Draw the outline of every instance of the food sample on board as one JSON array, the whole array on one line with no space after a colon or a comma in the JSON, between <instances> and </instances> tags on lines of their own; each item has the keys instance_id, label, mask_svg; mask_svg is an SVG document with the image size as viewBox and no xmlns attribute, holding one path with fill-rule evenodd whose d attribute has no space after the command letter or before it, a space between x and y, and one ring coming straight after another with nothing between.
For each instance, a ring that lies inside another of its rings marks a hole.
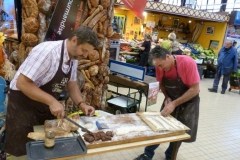
<instances>
[{"instance_id":1,"label":"food sample on board","mask_svg":"<svg viewBox=\"0 0 240 160\"><path fill-rule=\"evenodd\" d=\"M146 131L147 130L146 126L129 126L125 127L117 128L115 131L116 135L124 135L131 132L137 132Z\"/></svg>"}]
</instances>

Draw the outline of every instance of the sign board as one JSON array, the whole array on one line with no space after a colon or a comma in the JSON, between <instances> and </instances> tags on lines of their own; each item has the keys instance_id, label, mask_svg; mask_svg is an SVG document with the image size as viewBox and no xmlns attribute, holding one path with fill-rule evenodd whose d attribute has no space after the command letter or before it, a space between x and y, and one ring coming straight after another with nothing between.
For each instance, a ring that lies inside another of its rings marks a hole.
<instances>
[{"instance_id":1,"label":"sign board","mask_svg":"<svg viewBox=\"0 0 240 160\"><path fill-rule=\"evenodd\" d=\"M153 83L149 83L149 88L148 95L147 106L150 106L157 103L157 99L159 90L159 82L151 82Z\"/></svg>"},{"instance_id":2,"label":"sign board","mask_svg":"<svg viewBox=\"0 0 240 160\"><path fill-rule=\"evenodd\" d=\"M139 80L143 81L144 79L145 72L145 68L143 67L130 64L117 61L113 60L109 60L109 67L111 72L114 73L123 75L128 77L134 80Z\"/></svg>"},{"instance_id":3,"label":"sign board","mask_svg":"<svg viewBox=\"0 0 240 160\"><path fill-rule=\"evenodd\" d=\"M143 12L145 8L147 1L148 0L121 0L132 12L140 18L144 17L143 16Z\"/></svg>"},{"instance_id":4,"label":"sign board","mask_svg":"<svg viewBox=\"0 0 240 160\"><path fill-rule=\"evenodd\" d=\"M78 28L82 22L82 19L86 4L86 0L58 0L57 4L52 17L45 37L45 41L63 40L67 38L71 32Z\"/></svg>"}]
</instances>

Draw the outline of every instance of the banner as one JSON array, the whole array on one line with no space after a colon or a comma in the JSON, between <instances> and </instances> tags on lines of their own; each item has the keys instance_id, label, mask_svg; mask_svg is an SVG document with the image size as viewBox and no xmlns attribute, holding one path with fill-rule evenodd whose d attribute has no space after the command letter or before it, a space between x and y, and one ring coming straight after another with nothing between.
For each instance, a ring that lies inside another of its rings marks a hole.
<instances>
[{"instance_id":1,"label":"banner","mask_svg":"<svg viewBox=\"0 0 240 160\"><path fill-rule=\"evenodd\" d=\"M151 82L153 83L149 83L149 88L147 100L147 106L150 106L157 103L157 99L159 90L159 82Z\"/></svg>"},{"instance_id":2,"label":"banner","mask_svg":"<svg viewBox=\"0 0 240 160\"><path fill-rule=\"evenodd\" d=\"M45 41L63 40L67 38L71 32L78 28L82 22L82 19L84 11L86 4L86 0L58 0L57 4L52 17L45 37Z\"/></svg>"},{"instance_id":3,"label":"banner","mask_svg":"<svg viewBox=\"0 0 240 160\"><path fill-rule=\"evenodd\" d=\"M140 18L144 17L143 16L143 12L145 8L147 1L148 0L121 0L132 12Z\"/></svg>"}]
</instances>

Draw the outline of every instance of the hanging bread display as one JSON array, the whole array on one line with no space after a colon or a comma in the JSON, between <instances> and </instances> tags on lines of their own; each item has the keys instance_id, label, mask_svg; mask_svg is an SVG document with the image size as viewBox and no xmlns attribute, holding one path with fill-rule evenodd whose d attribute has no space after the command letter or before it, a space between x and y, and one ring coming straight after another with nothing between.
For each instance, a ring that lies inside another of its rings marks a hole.
<instances>
[{"instance_id":1,"label":"hanging bread display","mask_svg":"<svg viewBox=\"0 0 240 160\"><path fill-rule=\"evenodd\" d=\"M110 54L109 49L111 36L115 35L114 34L111 24L113 16L113 11L115 0L87 0L87 17L84 18L82 25L91 27L97 34L97 36L101 44L100 47L95 50L91 53L89 53L88 58L84 60L79 60L79 64L78 68L83 74L87 80L87 87L82 88L82 93L88 95L88 97L84 95L85 99L88 103L88 104L93 106L97 109L104 109L105 107L107 90L108 88L106 84L110 81L108 76L110 72L109 67L107 66L109 59ZM90 101L89 98L93 98Z\"/></svg>"}]
</instances>

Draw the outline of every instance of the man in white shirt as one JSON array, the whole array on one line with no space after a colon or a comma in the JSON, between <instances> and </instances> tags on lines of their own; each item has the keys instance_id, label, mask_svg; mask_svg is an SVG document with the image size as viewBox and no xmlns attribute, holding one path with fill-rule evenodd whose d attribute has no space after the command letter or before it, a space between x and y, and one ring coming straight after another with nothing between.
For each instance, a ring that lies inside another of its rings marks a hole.
<instances>
[{"instance_id":1,"label":"man in white shirt","mask_svg":"<svg viewBox=\"0 0 240 160\"><path fill-rule=\"evenodd\" d=\"M3 150L12 155L17 156L26 155L26 143L31 140L27 138L27 134L33 131L33 125L43 125L45 120L57 119L56 117L64 118L64 107L58 100L60 93L66 89L74 103L87 115L92 116L95 111L93 107L84 103L78 86L76 82L77 72L78 60L87 57L89 53L93 51L99 44L96 34L90 27L80 27L70 34L69 38L63 41L51 41L42 43L33 48L29 55L20 67L10 85L9 99L8 101L6 121L6 139Z\"/></svg>"}]
</instances>

